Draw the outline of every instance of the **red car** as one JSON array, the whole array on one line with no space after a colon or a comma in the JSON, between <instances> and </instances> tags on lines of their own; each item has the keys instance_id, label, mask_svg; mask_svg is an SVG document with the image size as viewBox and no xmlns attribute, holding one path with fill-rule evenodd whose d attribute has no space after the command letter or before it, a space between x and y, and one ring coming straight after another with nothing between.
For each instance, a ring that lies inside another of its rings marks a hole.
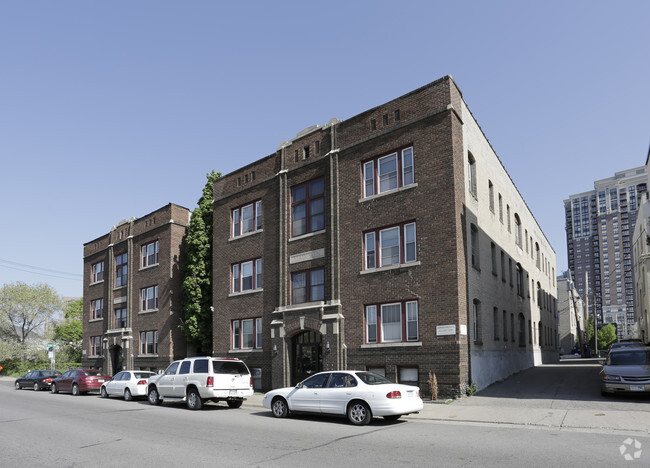
<instances>
[{"instance_id":1,"label":"red car","mask_svg":"<svg viewBox=\"0 0 650 468\"><path fill-rule=\"evenodd\" d=\"M66 392L71 392L74 396L91 391L95 391L99 392L103 383L111 379L111 377L103 375L100 370L84 369L73 369L66 372L61 376L52 381L51 388L51 393Z\"/></svg>"}]
</instances>

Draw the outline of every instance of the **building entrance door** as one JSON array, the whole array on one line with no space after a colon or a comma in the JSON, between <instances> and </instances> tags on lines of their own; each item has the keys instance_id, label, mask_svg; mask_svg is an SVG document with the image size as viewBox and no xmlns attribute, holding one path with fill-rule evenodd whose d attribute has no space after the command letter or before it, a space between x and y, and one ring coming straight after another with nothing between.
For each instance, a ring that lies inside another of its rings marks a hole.
<instances>
[{"instance_id":1,"label":"building entrance door","mask_svg":"<svg viewBox=\"0 0 650 468\"><path fill-rule=\"evenodd\" d=\"M123 365L123 361L122 346L115 346L110 349L110 354L112 369L112 375L114 375L122 370Z\"/></svg>"},{"instance_id":2,"label":"building entrance door","mask_svg":"<svg viewBox=\"0 0 650 468\"><path fill-rule=\"evenodd\" d=\"M322 335L314 331L308 331L295 336L292 341L292 355L293 359L292 366L292 385L296 385L299 382L318 372L322 371Z\"/></svg>"}]
</instances>

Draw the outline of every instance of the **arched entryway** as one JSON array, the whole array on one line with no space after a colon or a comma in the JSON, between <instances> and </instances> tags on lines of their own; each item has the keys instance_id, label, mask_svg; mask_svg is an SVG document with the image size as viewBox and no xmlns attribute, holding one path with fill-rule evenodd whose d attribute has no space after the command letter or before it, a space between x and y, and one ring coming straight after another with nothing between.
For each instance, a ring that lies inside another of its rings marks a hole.
<instances>
[{"instance_id":1,"label":"arched entryway","mask_svg":"<svg viewBox=\"0 0 650 468\"><path fill-rule=\"evenodd\" d=\"M322 336L319 332L313 331L306 331L297 335L292 338L292 364L291 380L293 385L322 370Z\"/></svg>"}]
</instances>

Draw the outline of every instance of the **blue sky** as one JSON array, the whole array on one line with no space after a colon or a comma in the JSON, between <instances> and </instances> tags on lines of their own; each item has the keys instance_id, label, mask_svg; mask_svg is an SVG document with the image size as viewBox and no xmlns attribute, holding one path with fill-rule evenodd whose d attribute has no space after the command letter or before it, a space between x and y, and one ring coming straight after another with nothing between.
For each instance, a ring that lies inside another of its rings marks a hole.
<instances>
[{"instance_id":1,"label":"blue sky","mask_svg":"<svg viewBox=\"0 0 650 468\"><path fill-rule=\"evenodd\" d=\"M49 284L62 296L82 296L83 244L101 236L122 219L142 216L170 202L194 209L210 170L227 173L274 152L279 145L310 125L326 123L331 117L346 119L448 74L453 76L469 106L556 251L558 272L567 268L563 202L569 195L593 189L593 181L606 178L621 170L644 165L650 141L650 2L644 1L388 1L270 2L160 1L74 1L0 2L0 285L17 281Z\"/></svg>"}]
</instances>

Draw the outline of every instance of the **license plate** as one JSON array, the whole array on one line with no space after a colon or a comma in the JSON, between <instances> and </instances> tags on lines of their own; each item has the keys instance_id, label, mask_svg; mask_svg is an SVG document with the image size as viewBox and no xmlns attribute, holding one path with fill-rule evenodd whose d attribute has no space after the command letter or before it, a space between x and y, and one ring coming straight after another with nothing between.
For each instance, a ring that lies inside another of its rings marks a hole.
<instances>
[{"instance_id":1,"label":"license plate","mask_svg":"<svg viewBox=\"0 0 650 468\"><path fill-rule=\"evenodd\" d=\"M645 389L644 385L630 385L630 391L645 391Z\"/></svg>"},{"instance_id":2,"label":"license plate","mask_svg":"<svg viewBox=\"0 0 650 468\"><path fill-rule=\"evenodd\" d=\"M106 380L102 379L98 379L99 384L100 383L102 383Z\"/></svg>"},{"instance_id":3,"label":"license plate","mask_svg":"<svg viewBox=\"0 0 650 468\"><path fill-rule=\"evenodd\" d=\"M232 395L237 395L237 390L230 390L229 394Z\"/></svg>"}]
</instances>

